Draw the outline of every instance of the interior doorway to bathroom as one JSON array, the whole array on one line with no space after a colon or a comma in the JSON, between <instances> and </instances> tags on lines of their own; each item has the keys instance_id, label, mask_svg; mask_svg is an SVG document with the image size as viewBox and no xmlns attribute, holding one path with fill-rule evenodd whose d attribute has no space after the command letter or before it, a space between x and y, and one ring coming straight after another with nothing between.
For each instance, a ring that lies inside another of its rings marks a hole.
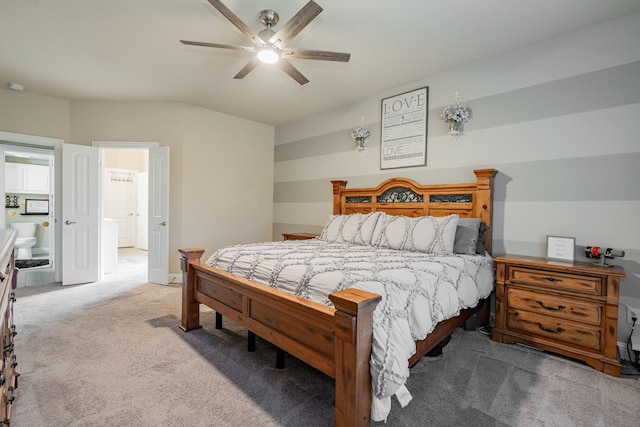
<instances>
[{"instance_id":1,"label":"interior doorway to bathroom","mask_svg":"<svg viewBox=\"0 0 640 427\"><path fill-rule=\"evenodd\" d=\"M149 155L147 148L103 148L101 152L102 176L102 204L103 208L102 239L102 264L103 274L107 275L112 273L116 267L118 260L123 258L123 254L136 253L136 258L147 257L148 251L148 201ZM131 264L132 267L137 265L146 274L148 258L144 263Z\"/></svg>"},{"instance_id":2,"label":"interior doorway to bathroom","mask_svg":"<svg viewBox=\"0 0 640 427\"><path fill-rule=\"evenodd\" d=\"M62 180L65 191L61 193L62 201L62 245L64 249L62 275L62 285L69 285L93 282L103 279L104 273L103 269L102 232L104 221L103 198L103 150L108 149L116 149L133 150L143 148L148 150L148 182L149 186L148 207L148 246L147 279L151 283L167 284L169 280L168 266L169 254L169 147L160 147L158 143L93 141L91 146L68 144L61 144L62 170ZM113 246L118 247L117 240L110 238L105 240L116 242ZM110 235L117 237L117 232Z\"/></svg>"},{"instance_id":3,"label":"interior doorway to bathroom","mask_svg":"<svg viewBox=\"0 0 640 427\"><path fill-rule=\"evenodd\" d=\"M55 217L54 178L55 157L53 148L36 148L3 141L0 145L0 156L3 161L2 175L5 198L5 207L1 220L4 227L18 229L18 237L16 243L15 259L16 266L25 274L30 274L37 282L44 283L54 282L56 250Z\"/></svg>"},{"instance_id":4,"label":"interior doorway to bathroom","mask_svg":"<svg viewBox=\"0 0 640 427\"><path fill-rule=\"evenodd\" d=\"M143 149L147 151L149 169L148 174L148 226L147 231L148 243L146 276L148 281L166 285L169 281L168 265L169 227L169 147L162 147L156 142L93 142L93 147L66 144L60 139L0 131L0 193L5 191L5 166L3 144L15 149L34 152L41 150L54 156L50 167L49 222L49 263L47 275L24 274L19 275L18 281L31 285L59 282L63 284L79 284L101 280L102 258L101 250L102 212L102 172L101 152L105 149ZM30 212L43 213L43 199L30 204ZM0 228L6 227L5 217L8 209L0 210ZM87 200L92 200L90 209L78 211L73 208L85 206ZM71 281L65 274L76 275ZM77 236L90 236L88 240ZM83 272L87 274L78 279ZM144 263L138 263L143 269ZM90 212L92 217L86 218Z\"/></svg>"}]
</instances>

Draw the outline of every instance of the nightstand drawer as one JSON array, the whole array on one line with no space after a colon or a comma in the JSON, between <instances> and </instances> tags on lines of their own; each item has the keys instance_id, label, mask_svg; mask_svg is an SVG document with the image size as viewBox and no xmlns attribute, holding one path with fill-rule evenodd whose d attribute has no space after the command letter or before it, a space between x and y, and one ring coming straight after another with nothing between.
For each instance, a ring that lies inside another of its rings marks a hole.
<instances>
[{"instance_id":1,"label":"nightstand drawer","mask_svg":"<svg viewBox=\"0 0 640 427\"><path fill-rule=\"evenodd\" d=\"M601 351L601 329L587 325L563 319L551 317L545 317L538 314L522 310L509 310L507 317L507 327L512 330L518 330L530 334L552 339L554 340L597 351Z\"/></svg>"},{"instance_id":2,"label":"nightstand drawer","mask_svg":"<svg viewBox=\"0 0 640 427\"><path fill-rule=\"evenodd\" d=\"M562 298L555 295L551 295L538 292L514 288L509 288L508 293L508 299L509 308L513 308L526 310L546 316L552 316L593 325L599 327L602 323L602 305L595 303L588 303L569 298Z\"/></svg>"},{"instance_id":3,"label":"nightstand drawer","mask_svg":"<svg viewBox=\"0 0 640 427\"><path fill-rule=\"evenodd\" d=\"M567 274L549 271L543 271L520 267L511 267L509 270L510 281L514 282L539 286L544 286L549 288L593 295L601 295L602 291L602 283L600 277L593 277L582 275Z\"/></svg>"}]
</instances>

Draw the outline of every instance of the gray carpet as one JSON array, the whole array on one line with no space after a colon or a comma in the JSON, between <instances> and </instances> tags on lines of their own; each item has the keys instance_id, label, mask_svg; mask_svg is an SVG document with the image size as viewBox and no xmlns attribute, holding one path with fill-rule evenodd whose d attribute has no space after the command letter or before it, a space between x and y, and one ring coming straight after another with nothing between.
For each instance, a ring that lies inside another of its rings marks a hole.
<instances>
[{"instance_id":1,"label":"gray carpet","mask_svg":"<svg viewBox=\"0 0 640 427\"><path fill-rule=\"evenodd\" d=\"M256 353L246 352L246 331L226 321L222 330L214 330L214 312L203 308L202 329L184 333L179 329L180 287L112 281L64 288L54 285L18 288L14 314L17 326L16 349L21 374L13 409L12 427L58 426L329 426L333 424L333 380L289 356L284 370L275 369L276 351L270 344L258 339ZM634 378L614 378L597 372L579 363L520 346L496 344L485 335L458 329L441 357L424 359L412 369L408 386L414 397L406 408L400 408L395 401L386 426L636 426L640 419L640 381Z\"/></svg>"}]
</instances>

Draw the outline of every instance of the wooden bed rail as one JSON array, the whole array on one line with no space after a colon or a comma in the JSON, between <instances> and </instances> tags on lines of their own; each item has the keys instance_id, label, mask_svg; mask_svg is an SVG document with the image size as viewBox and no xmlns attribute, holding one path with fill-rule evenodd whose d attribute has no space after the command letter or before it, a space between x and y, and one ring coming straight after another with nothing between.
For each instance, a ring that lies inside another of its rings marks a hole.
<instances>
[{"instance_id":1,"label":"wooden bed rail","mask_svg":"<svg viewBox=\"0 0 640 427\"><path fill-rule=\"evenodd\" d=\"M347 289L328 295L336 308L326 306L244 279L205 265L200 260L205 250L197 248L179 249L183 274L181 330L188 331L201 327L199 316L200 304L204 303L220 314L239 324L282 349L335 379L335 426L370 426L371 398L371 381L369 365L373 333L373 312L381 299L379 295L357 289Z\"/></svg>"}]
</instances>

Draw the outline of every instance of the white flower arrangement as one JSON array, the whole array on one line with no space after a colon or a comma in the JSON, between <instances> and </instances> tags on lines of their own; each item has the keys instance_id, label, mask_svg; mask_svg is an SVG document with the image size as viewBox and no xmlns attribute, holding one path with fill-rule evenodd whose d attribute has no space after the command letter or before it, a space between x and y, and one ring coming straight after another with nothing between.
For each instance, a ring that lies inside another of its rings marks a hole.
<instances>
[{"instance_id":1,"label":"white flower arrangement","mask_svg":"<svg viewBox=\"0 0 640 427\"><path fill-rule=\"evenodd\" d=\"M364 125L360 126L354 128L351 133L351 137L354 139L364 138L368 138L370 136L370 132L365 123Z\"/></svg>"},{"instance_id":2,"label":"white flower arrangement","mask_svg":"<svg viewBox=\"0 0 640 427\"><path fill-rule=\"evenodd\" d=\"M468 121L471 116L470 109L464 105L458 104L452 104L445 107L441 115L442 120L446 122L460 122L464 123Z\"/></svg>"},{"instance_id":3,"label":"white flower arrangement","mask_svg":"<svg viewBox=\"0 0 640 427\"><path fill-rule=\"evenodd\" d=\"M455 101L444 108L440 118L445 122L452 124L462 125L468 121L471 117L471 111L466 105L466 103L460 95L460 93L456 91L455 94Z\"/></svg>"},{"instance_id":4,"label":"white flower arrangement","mask_svg":"<svg viewBox=\"0 0 640 427\"><path fill-rule=\"evenodd\" d=\"M356 144L356 150L362 153L364 152L366 140L370 135L370 132L364 119L364 116L361 116L361 125L352 129L351 136L354 140Z\"/></svg>"}]
</instances>

